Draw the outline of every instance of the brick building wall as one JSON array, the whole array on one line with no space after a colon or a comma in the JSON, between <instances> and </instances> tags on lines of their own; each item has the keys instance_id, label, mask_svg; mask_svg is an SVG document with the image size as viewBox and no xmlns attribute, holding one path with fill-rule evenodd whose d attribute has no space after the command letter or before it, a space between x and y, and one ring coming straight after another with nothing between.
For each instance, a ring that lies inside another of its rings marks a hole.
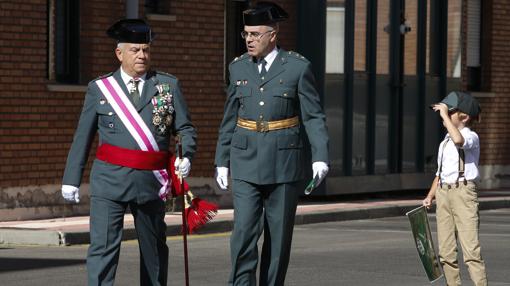
<instances>
[{"instance_id":1,"label":"brick building wall","mask_svg":"<svg viewBox=\"0 0 510 286\"><path fill-rule=\"evenodd\" d=\"M0 148L0 187L8 187L30 185L59 184L66 157L83 102L84 92L74 92L48 91L47 85L53 83L48 78L48 13L47 0L24 0L20 1L1 1L0 8L1 85L0 94L1 111ZM212 176L217 129L222 116L224 100L224 0L181 0L170 2L171 15L175 15L175 21L159 20L148 20L158 35L152 46L152 63L154 68L174 74L180 79L192 118L198 132L199 150L193 165L193 176ZM80 82L84 84L96 77L114 70L119 66L114 55L115 42L105 36L106 28L125 14L124 1L93 1L81 1L80 18ZM294 49L296 18L291 16L290 21L281 25L282 45L287 49ZM296 15L293 1L279 1L291 15ZM144 16L143 1L140 1L140 14Z\"/></svg>"},{"instance_id":2,"label":"brick building wall","mask_svg":"<svg viewBox=\"0 0 510 286\"><path fill-rule=\"evenodd\" d=\"M508 145L510 134L506 126L510 123L510 118L508 110L510 102L510 83L507 78L510 72L510 61L507 57L510 53L510 23L510 2L503 0L483 0L482 6L481 49L480 59L481 63L481 91L473 93L481 103L482 111L480 121L472 123L473 128L479 135L481 144L480 163L480 170L482 181L488 182L484 187L506 187L510 186L508 179L510 174L510 157ZM466 49L462 50L462 89L468 90L467 84ZM462 46L466 48L467 28L467 17L463 17ZM467 0L462 0L463 15L467 14Z\"/></svg>"},{"instance_id":3,"label":"brick building wall","mask_svg":"<svg viewBox=\"0 0 510 286\"><path fill-rule=\"evenodd\" d=\"M507 127L510 122L509 108L510 104L510 84L508 77L510 70L510 61L508 57L510 53L510 23L510 2L502 0L483 1L481 43L482 52L481 57L481 91L474 93L480 102L482 107L481 121L473 123L473 128L479 135L481 144L480 167L482 181L489 182L486 187L506 187L510 186L508 179L510 172L510 155L508 145L510 134ZM463 17L463 35L462 46L466 48L466 33L467 19ZM463 89L467 90L467 71L464 63L462 75ZM467 0L463 0L463 14L467 14ZM463 48L462 62L466 63L466 52Z\"/></svg>"},{"instance_id":4,"label":"brick building wall","mask_svg":"<svg viewBox=\"0 0 510 286\"><path fill-rule=\"evenodd\" d=\"M490 34L490 69L489 87L487 91L493 93L492 97L480 98L483 110L481 123L477 127L480 133L482 139L482 146L481 157L483 165L506 165L510 164L510 154L508 144L510 141L510 132L508 132L508 126L510 123L510 115L509 111L510 101L510 82L508 79L510 72L510 20L510 2L502 0L492 0L492 29L488 30Z\"/></svg>"},{"instance_id":5,"label":"brick building wall","mask_svg":"<svg viewBox=\"0 0 510 286\"><path fill-rule=\"evenodd\" d=\"M62 163L64 160L66 135L61 131L67 121L73 121L75 116L66 113L65 109L72 104L73 99L82 100L70 94L60 94L52 97L46 90L47 78L47 6L46 1L4 1L0 2L0 183L0 187L7 187L25 185L37 185L55 182L60 173ZM67 97L73 98L67 102Z\"/></svg>"},{"instance_id":6,"label":"brick building wall","mask_svg":"<svg viewBox=\"0 0 510 286\"><path fill-rule=\"evenodd\" d=\"M67 154L82 107L87 82L100 75L113 71L119 67L114 54L115 42L106 36L105 30L118 19L124 17L126 8L123 0L100 1L96 0L80 1L80 57L76 60L80 67L80 85L58 85L53 79L54 57L51 46L54 27L50 25L54 0L2 0L0 4L0 213L3 218L24 218L23 214L14 214L14 209L27 208L32 216L47 216L63 211L60 193L60 185ZM181 80L181 87L198 134L198 152L193 163L191 175L197 179L212 179L217 132L222 117L225 97L224 88L224 23L225 17L224 0L171 0L168 17L147 17L157 35L152 47L152 64L155 69L174 74ZM281 25L281 45L287 49L295 49L296 35L296 1L283 0L279 3L292 15L289 21ZM91 150L83 181L86 193L89 172L95 148L95 144ZM139 0L139 16L145 17L144 0ZM50 208L45 212L39 209Z\"/></svg>"},{"instance_id":7,"label":"brick building wall","mask_svg":"<svg viewBox=\"0 0 510 286\"><path fill-rule=\"evenodd\" d=\"M49 8L52 0L1 0L0 5L0 217L16 208L30 208L30 213L35 217L42 207L53 208L55 213L61 210L60 184L67 154L82 106L86 83L96 77L119 68L113 52L115 43L105 35L106 28L125 14L125 0L100 1L96 0L80 1L80 86L62 86L55 83L51 73L54 64L51 53L49 16L53 13ZM152 47L153 68L175 74L181 81L182 89L198 133L198 152L192 166L192 176L197 179L204 178L204 185L212 184L214 153L218 128L222 115L224 100L224 46L225 0L170 0L170 17L149 17L149 21L158 35ZM484 111L482 121L473 127L479 132L482 144L481 165L492 174L510 174L510 154L506 147L510 135L506 127L510 120L508 109L510 101L510 83L507 79L510 69L508 57L510 53L510 5L504 0L491 0L486 2L490 9L486 18L483 38L488 48L482 56L485 93L478 94ZM296 48L297 32L297 0L278 0L279 4L290 13L290 19L280 25L280 45L290 51ZM384 59L381 54L387 54L388 35L378 31L378 59ZM364 55L364 40L357 32L356 41L357 52ZM379 1L379 15L386 15L386 1ZM387 73L387 63L378 62L379 73ZM145 16L143 0L140 0L139 15ZM86 185L91 163L90 158L84 181ZM364 64L364 58L355 63L360 70ZM364 14L364 6L360 4L356 13ZM388 18L380 18L380 22L388 23ZM94 157L94 147L89 157ZM411 65L405 70L413 71Z\"/></svg>"}]
</instances>

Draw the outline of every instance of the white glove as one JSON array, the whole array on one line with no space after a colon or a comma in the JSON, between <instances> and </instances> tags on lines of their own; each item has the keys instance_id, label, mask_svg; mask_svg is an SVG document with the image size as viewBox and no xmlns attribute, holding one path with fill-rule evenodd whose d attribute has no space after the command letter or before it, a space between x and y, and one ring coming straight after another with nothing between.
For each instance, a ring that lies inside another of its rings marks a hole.
<instances>
[{"instance_id":1,"label":"white glove","mask_svg":"<svg viewBox=\"0 0 510 286\"><path fill-rule=\"evenodd\" d=\"M218 185L222 190L226 191L228 186L228 174L229 168L225 167L216 167L215 172L215 179Z\"/></svg>"},{"instance_id":2,"label":"white glove","mask_svg":"<svg viewBox=\"0 0 510 286\"><path fill-rule=\"evenodd\" d=\"M62 185L61 191L62 193L63 198L67 201L72 202L79 203L80 199L79 198L79 188L69 185Z\"/></svg>"},{"instance_id":3,"label":"white glove","mask_svg":"<svg viewBox=\"0 0 510 286\"><path fill-rule=\"evenodd\" d=\"M186 177L189 175L191 167L191 163L188 158L185 157L181 159L177 158L176 159L174 163L175 170L176 174L180 174L179 173L183 176L181 177Z\"/></svg>"},{"instance_id":4,"label":"white glove","mask_svg":"<svg viewBox=\"0 0 510 286\"><path fill-rule=\"evenodd\" d=\"M318 181L316 186L319 186L327 174L329 170L329 169L328 165L324 162L320 161L312 163L313 177L314 179L317 175L318 177Z\"/></svg>"}]
</instances>

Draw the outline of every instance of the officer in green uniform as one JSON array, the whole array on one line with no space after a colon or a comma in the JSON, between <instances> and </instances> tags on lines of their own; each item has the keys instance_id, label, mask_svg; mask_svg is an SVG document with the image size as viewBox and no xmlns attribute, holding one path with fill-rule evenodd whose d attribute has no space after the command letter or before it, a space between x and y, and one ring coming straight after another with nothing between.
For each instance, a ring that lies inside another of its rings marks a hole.
<instances>
[{"instance_id":1,"label":"officer in green uniform","mask_svg":"<svg viewBox=\"0 0 510 286\"><path fill-rule=\"evenodd\" d=\"M109 150L104 156L122 161L128 155L137 155L124 163L147 164L146 150L141 150L139 145L104 94L98 87L97 81L113 76L125 95L129 97L134 108L148 128L147 132L152 134L160 155L169 150L171 144L170 136L174 131L182 136L184 160L176 162L177 169L186 177L190 170L190 162L196 149L195 140L196 136L177 78L169 74L150 70L150 44L155 34L143 20L135 19L119 20L106 33L118 41L115 53L120 62L120 67L116 72L105 75L89 83L82 111L67 160L63 179L62 194L67 201L79 202L79 187L91 144L96 133L99 132L99 145L110 146ZM166 242L165 205L159 194L162 185L151 169L140 169L99 159L99 149L90 174L90 245L87 258L88 285L113 285L119 257L124 215L128 206L133 216L140 246L140 285L167 285L168 259L168 249Z\"/></svg>"},{"instance_id":2,"label":"officer in green uniform","mask_svg":"<svg viewBox=\"0 0 510 286\"><path fill-rule=\"evenodd\" d=\"M298 187L305 174L301 166L304 159L303 137L307 136L311 146L313 176L321 181L328 171L328 138L324 115L316 89L309 61L297 53L283 50L276 45L279 28L278 22L288 18L287 13L279 6L270 2L259 2L254 8L243 12L244 28L242 35L246 42L247 53L235 59L229 66L230 78L222 123L220 127L215 159L217 184L223 189L227 190L229 169L231 174L234 209L234 227L231 237L231 255L232 269L228 285L256 285L256 273L258 261L257 242L263 231L264 237L261 259L259 285L284 285L289 260L294 221L298 197L304 191Z\"/></svg>"}]
</instances>

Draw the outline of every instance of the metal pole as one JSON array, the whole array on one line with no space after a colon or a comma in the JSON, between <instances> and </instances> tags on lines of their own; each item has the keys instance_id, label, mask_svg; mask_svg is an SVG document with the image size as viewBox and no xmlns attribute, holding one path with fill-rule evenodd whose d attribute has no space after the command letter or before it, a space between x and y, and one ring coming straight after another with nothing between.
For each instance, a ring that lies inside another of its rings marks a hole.
<instances>
[{"instance_id":1,"label":"metal pole","mask_svg":"<svg viewBox=\"0 0 510 286\"><path fill-rule=\"evenodd\" d=\"M389 173L398 173L402 171L403 128L402 129L403 115L403 97L404 75L404 36L401 30L402 26L405 22L405 0L392 0L390 3L390 66L391 88L390 119L389 134L388 157Z\"/></svg>"},{"instance_id":2,"label":"metal pole","mask_svg":"<svg viewBox=\"0 0 510 286\"><path fill-rule=\"evenodd\" d=\"M425 163L424 157L425 151L425 115L426 93L426 67L427 35L427 0L418 0L418 10L417 33L417 66L418 90L418 96L416 109L417 111L417 123L416 128L418 136L417 137L416 162L416 172L423 172Z\"/></svg>"},{"instance_id":3,"label":"metal pole","mask_svg":"<svg viewBox=\"0 0 510 286\"><path fill-rule=\"evenodd\" d=\"M354 45L355 37L354 33L355 27L355 0L345 0L345 23L344 66L344 75L345 77L344 82L345 86L344 109L344 134L343 167L344 175L348 176L352 175L352 163L353 129L353 112L354 68Z\"/></svg>"},{"instance_id":4,"label":"metal pole","mask_svg":"<svg viewBox=\"0 0 510 286\"><path fill-rule=\"evenodd\" d=\"M367 97L366 136L366 171L367 175L373 175L375 172L375 145L376 137L375 139L376 121L376 100L377 62L377 44L378 0L369 0L367 3L366 17L367 21L366 34L366 60L367 86Z\"/></svg>"}]
</instances>

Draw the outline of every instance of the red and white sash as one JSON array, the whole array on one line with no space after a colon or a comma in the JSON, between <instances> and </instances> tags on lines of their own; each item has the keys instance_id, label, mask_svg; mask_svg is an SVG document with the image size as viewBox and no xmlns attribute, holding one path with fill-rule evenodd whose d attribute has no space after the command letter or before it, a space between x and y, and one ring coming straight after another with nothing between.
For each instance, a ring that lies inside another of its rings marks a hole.
<instances>
[{"instance_id":1,"label":"red and white sash","mask_svg":"<svg viewBox=\"0 0 510 286\"><path fill-rule=\"evenodd\" d=\"M106 98L130 133L137 143L140 149L144 151L159 151L159 148L153 135L129 99L113 76L97 80L96 83L103 94ZM165 200L169 192L171 184L171 179L166 169L162 169L160 170L153 170L153 173L162 186L159 191L159 197L163 200Z\"/></svg>"}]
</instances>

